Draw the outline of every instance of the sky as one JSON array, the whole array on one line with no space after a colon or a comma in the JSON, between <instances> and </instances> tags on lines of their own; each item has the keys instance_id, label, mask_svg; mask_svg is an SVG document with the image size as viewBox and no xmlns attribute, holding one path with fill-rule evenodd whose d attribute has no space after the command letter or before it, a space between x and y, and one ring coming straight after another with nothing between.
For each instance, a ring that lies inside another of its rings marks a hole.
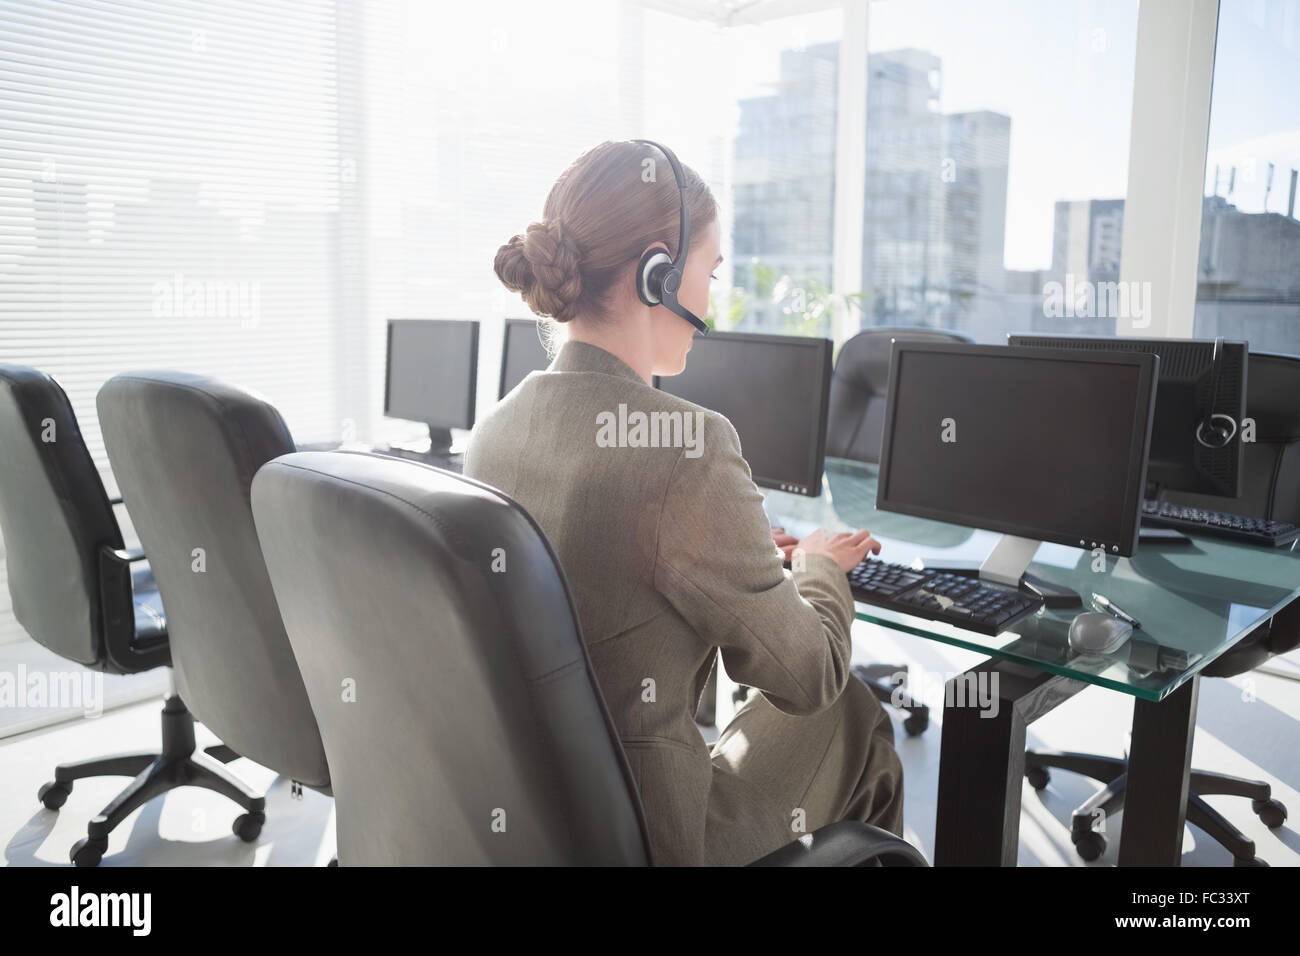
<instances>
[{"instance_id":1,"label":"sky","mask_svg":"<svg viewBox=\"0 0 1300 956\"><path fill-rule=\"evenodd\" d=\"M1291 169L1300 169L1300 46L1300 3L1295 0L1221 0L1209 134L1209 152L1206 171L1206 193L1214 192L1215 166L1220 170L1218 195L1228 196L1229 169L1237 169L1231 201L1246 212L1286 212ZM1276 165L1273 184L1265 205L1269 163Z\"/></svg>"}]
</instances>

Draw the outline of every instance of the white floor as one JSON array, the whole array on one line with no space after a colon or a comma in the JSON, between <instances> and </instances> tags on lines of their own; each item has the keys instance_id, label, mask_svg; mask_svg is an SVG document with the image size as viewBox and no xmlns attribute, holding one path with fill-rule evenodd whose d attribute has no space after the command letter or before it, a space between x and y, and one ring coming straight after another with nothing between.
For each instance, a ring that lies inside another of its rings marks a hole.
<instances>
[{"instance_id":1,"label":"white floor","mask_svg":"<svg viewBox=\"0 0 1300 956\"><path fill-rule=\"evenodd\" d=\"M300 801L291 796L290 781L242 758L227 766L245 782L267 793L266 822L259 840L247 845L232 834L231 824L241 811L234 803L210 791L182 787L146 804L114 830L101 866L324 865L334 854L333 799L308 790ZM85 833L85 824L122 790L128 779L106 777L77 781L65 805L57 812L44 809L35 796L40 786L52 777L53 765L61 760L71 761L127 751L158 748L160 698L112 711L97 719L83 719L0 742L0 836L6 866L68 865L68 851ZM200 748L219 742L201 726L196 731Z\"/></svg>"},{"instance_id":2,"label":"white floor","mask_svg":"<svg viewBox=\"0 0 1300 956\"><path fill-rule=\"evenodd\" d=\"M324 865L334 853L333 800L308 790L300 801L291 797L289 782L244 759L229 765L250 784L269 789L266 825L258 842L248 846L229 831L239 809L219 795L191 788L176 790L142 808L115 830L102 865ZM35 795L57 762L158 746L158 699L151 700L0 741L0 844L7 865L66 865L68 848L83 835L86 822L122 789L124 777L79 781L59 812L43 810ZM1209 801L1256 842L1258 855L1273 866L1300 865L1300 690L1300 683L1258 673L1230 680L1202 680L1194 766L1268 780L1293 816L1279 831L1268 831L1240 798L1213 797ZM1030 727L1029 746L1121 754L1132 714L1132 698L1091 687ZM1096 786L1082 777L1058 772L1042 794L1024 785L1019 862L1022 866L1082 865L1069 840L1070 813ZM921 737L907 738L896 716L896 741L906 772L906 837L932 856L942 707L934 707L931 726ZM978 654L860 624L855 631L860 659L909 664L914 675L923 673L938 682L979 662ZM1184 866L1230 866L1228 852L1191 827L1185 837ZM1097 865L1114 864L1122 813L1109 822L1110 846ZM217 742L200 727L200 747ZM1282 659L1280 666L1300 673L1300 663Z\"/></svg>"}]
</instances>

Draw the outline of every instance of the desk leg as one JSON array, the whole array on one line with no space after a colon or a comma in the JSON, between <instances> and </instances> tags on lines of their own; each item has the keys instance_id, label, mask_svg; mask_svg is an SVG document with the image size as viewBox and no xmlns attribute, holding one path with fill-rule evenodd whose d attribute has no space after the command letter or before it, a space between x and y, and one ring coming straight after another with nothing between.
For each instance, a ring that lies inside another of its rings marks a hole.
<instances>
[{"instance_id":1,"label":"desk leg","mask_svg":"<svg viewBox=\"0 0 1300 956\"><path fill-rule=\"evenodd\" d=\"M1082 682L1004 661L991 659L949 681L945 689L935 842L935 865L959 865L1012 866L1016 864L1027 726L1088 685ZM996 709L977 706L979 699L996 701Z\"/></svg>"},{"instance_id":2,"label":"desk leg","mask_svg":"<svg viewBox=\"0 0 1300 956\"><path fill-rule=\"evenodd\" d=\"M1180 865L1189 786L1190 761L1195 727L1200 677L1196 676L1160 702L1138 700L1135 705L1118 863L1122 866L1176 866Z\"/></svg>"}]
</instances>

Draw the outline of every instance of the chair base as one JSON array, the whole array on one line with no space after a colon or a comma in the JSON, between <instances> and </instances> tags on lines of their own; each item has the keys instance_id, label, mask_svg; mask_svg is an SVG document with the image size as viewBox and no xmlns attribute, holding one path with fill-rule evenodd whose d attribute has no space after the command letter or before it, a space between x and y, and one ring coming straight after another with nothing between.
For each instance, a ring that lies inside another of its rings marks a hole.
<instances>
[{"instance_id":1,"label":"chair base","mask_svg":"<svg viewBox=\"0 0 1300 956\"><path fill-rule=\"evenodd\" d=\"M916 736L924 732L929 723L929 707L916 701L906 690L900 687L899 675L907 675L907 665L870 664L853 667L853 674L866 685L876 699L882 704L894 706L908 714L903 724L907 736Z\"/></svg>"},{"instance_id":2,"label":"chair base","mask_svg":"<svg viewBox=\"0 0 1300 956\"><path fill-rule=\"evenodd\" d=\"M109 833L136 809L153 798L180 786L197 786L212 790L229 798L246 811L233 821L233 832L247 843L256 839L265 820L265 797L256 794L236 776L206 753L195 753L194 719L179 696L170 696L165 700L161 716L163 746L161 752L129 753L58 765L55 771L55 779L41 787L38 796L47 809L57 810L64 804L76 780L100 776L129 776L135 779L88 824L88 836L74 844L69 854L71 862L79 866L96 866L107 849Z\"/></svg>"},{"instance_id":3,"label":"chair base","mask_svg":"<svg viewBox=\"0 0 1300 956\"><path fill-rule=\"evenodd\" d=\"M1104 854L1107 843L1104 833L1104 820L1123 806L1127 780L1127 763L1126 759L1069 752L1044 752L1026 751L1026 776L1033 787L1040 790L1048 785L1051 769L1060 769L1085 775L1106 785L1073 811L1071 838L1080 857L1091 862ZM1253 810L1269 828L1279 828L1287 818L1286 806L1272 797L1270 783L1222 774L1192 770L1189 776L1187 821L1202 830L1231 853L1236 866L1267 866L1256 856L1254 843L1203 799L1210 795L1227 795L1251 798Z\"/></svg>"}]
</instances>

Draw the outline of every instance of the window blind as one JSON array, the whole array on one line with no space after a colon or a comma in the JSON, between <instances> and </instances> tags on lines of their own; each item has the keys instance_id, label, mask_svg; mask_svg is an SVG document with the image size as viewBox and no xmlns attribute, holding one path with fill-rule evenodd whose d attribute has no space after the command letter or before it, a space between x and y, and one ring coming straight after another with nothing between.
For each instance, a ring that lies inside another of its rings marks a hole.
<instances>
[{"instance_id":1,"label":"window blind","mask_svg":"<svg viewBox=\"0 0 1300 956\"><path fill-rule=\"evenodd\" d=\"M340 250L339 229L356 175L339 146L350 134L343 87L351 63L335 0L223 0L218 4L196 0L8 0L0 6L0 361L33 366L52 374L69 394L90 450L113 493L93 401L104 380L127 369L164 368L215 375L263 393L282 411L299 441L339 434L350 358L340 331L340 301L347 297L350 257ZM7 582L0 562L0 642L23 636L10 612Z\"/></svg>"}]
</instances>

